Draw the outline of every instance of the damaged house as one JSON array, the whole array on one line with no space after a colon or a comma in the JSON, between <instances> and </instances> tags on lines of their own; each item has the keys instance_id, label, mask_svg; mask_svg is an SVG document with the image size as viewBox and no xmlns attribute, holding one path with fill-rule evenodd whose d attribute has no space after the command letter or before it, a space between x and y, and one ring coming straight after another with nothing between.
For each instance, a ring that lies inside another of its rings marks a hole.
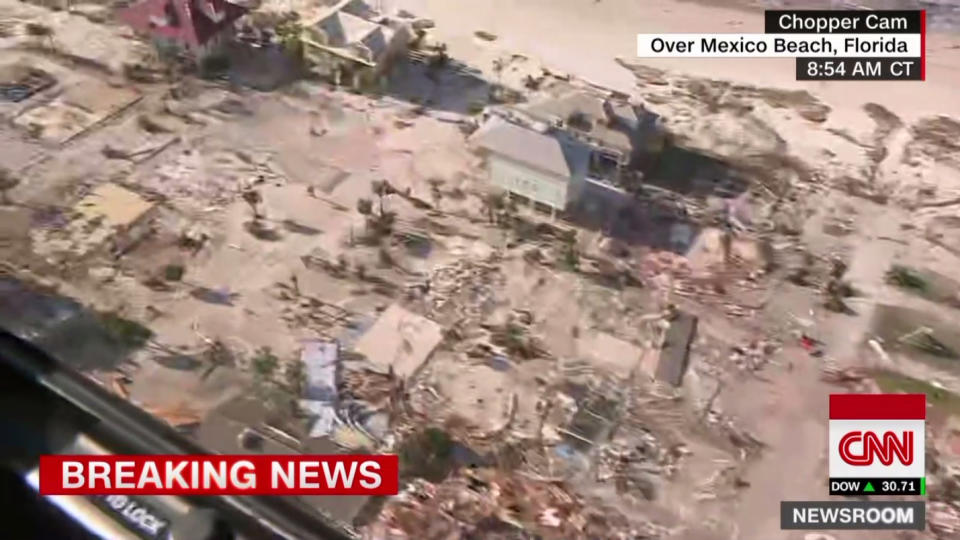
<instances>
[{"instance_id":1,"label":"damaged house","mask_svg":"<svg viewBox=\"0 0 960 540\"><path fill-rule=\"evenodd\" d=\"M149 35L161 56L174 57L184 54L198 62L222 52L224 47L233 36L234 22L246 13L246 9L238 5L222 0L147 0L119 10L117 14L118 19L130 26L139 34Z\"/></svg>"},{"instance_id":2,"label":"damaged house","mask_svg":"<svg viewBox=\"0 0 960 540\"><path fill-rule=\"evenodd\" d=\"M484 158L491 184L530 201L535 206L545 207L553 216L557 211L578 214L590 221L607 222L629 203L633 189L642 179L641 171L656 160L666 146L667 134L658 115L617 96L609 96L585 89L570 89L556 95L529 104L490 109L488 119L472 137L475 147Z\"/></svg>"},{"instance_id":3,"label":"damaged house","mask_svg":"<svg viewBox=\"0 0 960 540\"><path fill-rule=\"evenodd\" d=\"M614 96L603 96L591 91L575 89L570 91L515 108L514 112L530 122L541 123L566 131L578 139L594 147L590 165L594 177L607 179L614 184L619 183L623 172L641 169L663 149L667 134L661 124L660 117L642 106Z\"/></svg>"},{"instance_id":4,"label":"damaged house","mask_svg":"<svg viewBox=\"0 0 960 540\"><path fill-rule=\"evenodd\" d=\"M404 55L410 39L410 33L406 25L398 21L392 21L382 17L360 0L342 0L317 19L304 25L305 33L303 40L306 58L314 71L333 79L336 84L341 84L355 88L376 82L386 75L396 59Z\"/></svg>"},{"instance_id":5,"label":"damaged house","mask_svg":"<svg viewBox=\"0 0 960 540\"><path fill-rule=\"evenodd\" d=\"M513 196L517 196L554 215L558 211L562 212L579 197L586 180L591 153L590 147L565 133L550 129L538 130L513 123L495 115L471 137L471 142L484 159L490 183Z\"/></svg>"}]
</instances>

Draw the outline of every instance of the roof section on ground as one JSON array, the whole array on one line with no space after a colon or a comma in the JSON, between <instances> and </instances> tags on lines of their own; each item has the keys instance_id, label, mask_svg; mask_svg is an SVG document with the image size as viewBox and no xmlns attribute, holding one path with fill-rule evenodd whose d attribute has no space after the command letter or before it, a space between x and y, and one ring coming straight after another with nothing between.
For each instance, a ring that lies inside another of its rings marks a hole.
<instances>
[{"instance_id":1,"label":"roof section on ground","mask_svg":"<svg viewBox=\"0 0 960 540\"><path fill-rule=\"evenodd\" d=\"M102 218L108 226L128 226L137 220L155 205L144 199L138 194L113 183L105 183L99 185L76 205L76 210L88 219Z\"/></svg>"},{"instance_id":2,"label":"roof section on ground","mask_svg":"<svg viewBox=\"0 0 960 540\"><path fill-rule=\"evenodd\" d=\"M376 368L385 371L392 369L397 376L406 378L413 374L426 360L442 339L442 330L439 324L408 311L397 304L393 304L385 310L377 321L358 341L355 348L356 352L363 354Z\"/></svg>"}]
</instances>

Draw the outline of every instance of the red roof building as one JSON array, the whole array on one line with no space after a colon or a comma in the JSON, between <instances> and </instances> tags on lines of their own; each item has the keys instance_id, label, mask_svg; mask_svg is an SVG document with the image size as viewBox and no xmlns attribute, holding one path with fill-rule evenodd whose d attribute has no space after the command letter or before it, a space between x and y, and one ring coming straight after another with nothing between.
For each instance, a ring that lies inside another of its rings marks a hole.
<instances>
[{"instance_id":1,"label":"red roof building","mask_svg":"<svg viewBox=\"0 0 960 540\"><path fill-rule=\"evenodd\" d=\"M156 39L178 45L200 56L210 52L213 45L219 42L226 31L232 30L234 22L246 13L246 8L222 0L147 0L118 11L117 17L137 31L151 35Z\"/></svg>"}]
</instances>

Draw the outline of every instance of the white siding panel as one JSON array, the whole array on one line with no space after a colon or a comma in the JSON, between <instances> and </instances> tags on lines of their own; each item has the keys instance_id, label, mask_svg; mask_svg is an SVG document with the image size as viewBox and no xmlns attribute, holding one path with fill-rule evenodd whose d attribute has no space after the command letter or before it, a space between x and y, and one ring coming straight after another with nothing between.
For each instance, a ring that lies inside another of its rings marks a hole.
<instances>
[{"instance_id":1,"label":"white siding panel","mask_svg":"<svg viewBox=\"0 0 960 540\"><path fill-rule=\"evenodd\" d=\"M491 180L498 187L560 210L564 210L566 206L568 185L567 179L562 179L502 158L491 154L489 161Z\"/></svg>"}]
</instances>

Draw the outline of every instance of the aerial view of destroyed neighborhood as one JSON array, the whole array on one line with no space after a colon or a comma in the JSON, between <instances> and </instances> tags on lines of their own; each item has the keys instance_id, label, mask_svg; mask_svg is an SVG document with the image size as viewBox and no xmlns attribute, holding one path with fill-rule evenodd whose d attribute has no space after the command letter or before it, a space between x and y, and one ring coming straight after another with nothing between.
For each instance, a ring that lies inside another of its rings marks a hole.
<instances>
[{"instance_id":1,"label":"aerial view of destroyed neighborhood","mask_svg":"<svg viewBox=\"0 0 960 540\"><path fill-rule=\"evenodd\" d=\"M956 1L788 2L792 7L928 9L926 82L796 82L793 59L636 58L636 33L762 32L764 2L743 0L235 0L0 0L0 326L29 339L69 366L216 453L390 453L401 458L401 494L389 497L307 497L302 502L365 539L928 539L960 536L960 124L960 5ZM824 535L779 530L779 501L826 498L827 395L838 392L923 392L927 394L927 531L910 533L839 531Z\"/></svg>"}]
</instances>

